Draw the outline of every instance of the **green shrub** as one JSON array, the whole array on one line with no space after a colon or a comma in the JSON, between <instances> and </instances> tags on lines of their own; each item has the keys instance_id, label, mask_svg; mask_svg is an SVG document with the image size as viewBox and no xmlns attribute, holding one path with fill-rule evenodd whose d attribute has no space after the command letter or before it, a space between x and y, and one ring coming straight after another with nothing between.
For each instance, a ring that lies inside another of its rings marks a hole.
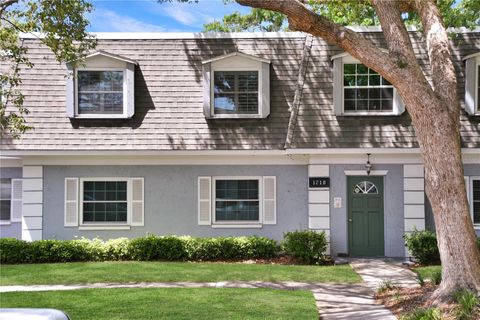
<instances>
[{"instance_id":1,"label":"green shrub","mask_svg":"<svg viewBox=\"0 0 480 320\"><path fill-rule=\"evenodd\" d=\"M159 260L173 261L184 260L187 258L187 252L185 249L184 243L179 237L173 236L160 236L148 235L148 236L131 240L129 246L129 251L132 259L144 261Z\"/></svg>"},{"instance_id":2,"label":"green shrub","mask_svg":"<svg viewBox=\"0 0 480 320\"><path fill-rule=\"evenodd\" d=\"M406 316L402 317L402 320L440 320L442 319L442 315L440 309L431 307L432 308L423 309L425 308L419 308L415 309L412 313Z\"/></svg>"},{"instance_id":3,"label":"green shrub","mask_svg":"<svg viewBox=\"0 0 480 320\"><path fill-rule=\"evenodd\" d=\"M29 243L25 241L20 240L13 238L0 238L0 263L15 264L20 263L31 262L31 258L32 256Z\"/></svg>"},{"instance_id":4,"label":"green shrub","mask_svg":"<svg viewBox=\"0 0 480 320\"><path fill-rule=\"evenodd\" d=\"M442 275L441 270L437 270L432 274L431 279L430 278L432 284L437 285L439 285L441 283L442 279Z\"/></svg>"},{"instance_id":5,"label":"green shrub","mask_svg":"<svg viewBox=\"0 0 480 320\"><path fill-rule=\"evenodd\" d=\"M261 258L271 258L278 255L279 247L275 240L257 236L247 237L203 238L147 235L146 237L133 239L121 238L104 241L98 238L90 239L83 238L72 240L43 240L28 242L11 238L0 239L0 263L14 264L19 263L44 263L86 261L104 261L127 260L152 261L156 260L171 261L182 261L186 260L199 261L231 260Z\"/></svg>"},{"instance_id":6,"label":"green shrub","mask_svg":"<svg viewBox=\"0 0 480 320\"><path fill-rule=\"evenodd\" d=\"M325 263L325 253L327 246L327 242L325 232L307 231L295 231L293 232L288 232L284 235L283 248L286 253L297 259L302 263L311 264L321 264Z\"/></svg>"},{"instance_id":7,"label":"green shrub","mask_svg":"<svg viewBox=\"0 0 480 320\"><path fill-rule=\"evenodd\" d=\"M416 230L409 235L405 235L404 237L406 245L409 251L412 255L420 264L424 265L435 264L440 262L439 250L438 249L436 237L434 232L426 230L420 231Z\"/></svg>"},{"instance_id":8,"label":"green shrub","mask_svg":"<svg viewBox=\"0 0 480 320\"><path fill-rule=\"evenodd\" d=\"M478 296L473 292L469 290L464 289L456 292L454 294L455 301L458 303L458 308L457 306L456 313L457 319L462 320L469 320L478 319L479 314L478 309L480 305L480 300Z\"/></svg>"}]
</instances>

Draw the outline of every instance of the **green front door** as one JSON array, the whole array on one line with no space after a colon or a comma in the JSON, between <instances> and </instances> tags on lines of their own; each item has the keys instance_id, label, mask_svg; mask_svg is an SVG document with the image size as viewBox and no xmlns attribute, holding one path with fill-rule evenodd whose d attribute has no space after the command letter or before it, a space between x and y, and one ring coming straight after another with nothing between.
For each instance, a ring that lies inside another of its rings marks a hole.
<instances>
[{"instance_id":1,"label":"green front door","mask_svg":"<svg viewBox=\"0 0 480 320\"><path fill-rule=\"evenodd\" d=\"M383 177L376 177L367 176L363 177L348 177L347 189L348 195L348 217L349 251L351 256L360 256L367 257L384 256L384 217L383 194Z\"/></svg>"}]
</instances>

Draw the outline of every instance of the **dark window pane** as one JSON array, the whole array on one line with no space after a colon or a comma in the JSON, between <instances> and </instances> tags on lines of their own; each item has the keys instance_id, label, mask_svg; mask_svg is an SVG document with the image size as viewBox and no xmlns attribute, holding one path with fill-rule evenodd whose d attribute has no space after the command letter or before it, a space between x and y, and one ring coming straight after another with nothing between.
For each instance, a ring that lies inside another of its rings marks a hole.
<instances>
[{"instance_id":1,"label":"dark window pane","mask_svg":"<svg viewBox=\"0 0 480 320\"><path fill-rule=\"evenodd\" d=\"M389 86L391 86L391 83L387 81L387 80L382 77L382 85Z\"/></svg>"},{"instance_id":2,"label":"dark window pane","mask_svg":"<svg viewBox=\"0 0 480 320\"><path fill-rule=\"evenodd\" d=\"M369 78L369 85L372 86L376 86L380 85L380 76L378 75L370 75Z\"/></svg>"},{"instance_id":3,"label":"dark window pane","mask_svg":"<svg viewBox=\"0 0 480 320\"><path fill-rule=\"evenodd\" d=\"M259 201L216 201L216 221L259 221Z\"/></svg>"},{"instance_id":4,"label":"dark window pane","mask_svg":"<svg viewBox=\"0 0 480 320\"><path fill-rule=\"evenodd\" d=\"M365 65L361 64L357 64L357 74L368 74L368 69Z\"/></svg>"},{"instance_id":5,"label":"dark window pane","mask_svg":"<svg viewBox=\"0 0 480 320\"><path fill-rule=\"evenodd\" d=\"M255 179L251 179L249 180L216 180L216 207L215 212L217 221L258 221L259 217L259 182Z\"/></svg>"},{"instance_id":6,"label":"dark window pane","mask_svg":"<svg viewBox=\"0 0 480 320\"><path fill-rule=\"evenodd\" d=\"M369 111L380 111L381 109L381 100L369 100Z\"/></svg>"},{"instance_id":7,"label":"dark window pane","mask_svg":"<svg viewBox=\"0 0 480 320\"><path fill-rule=\"evenodd\" d=\"M473 222L476 224L480 224L480 202L474 202L473 205Z\"/></svg>"},{"instance_id":8,"label":"dark window pane","mask_svg":"<svg viewBox=\"0 0 480 320\"><path fill-rule=\"evenodd\" d=\"M480 201L480 180L473 180L473 201Z\"/></svg>"},{"instance_id":9,"label":"dark window pane","mask_svg":"<svg viewBox=\"0 0 480 320\"><path fill-rule=\"evenodd\" d=\"M357 99L368 99L369 95L369 90L371 89L358 89L357 94Z\"/></svg>"},{"instance_id":10,"label":"dark window pane","mask_svg":"<svg viewBox=\"0 0 480 320\"><path fill-rule=\"evenodd\" d=\"M345 75L349 74L351 75L356 73L356 65L354 64L344 64L344 73Z\"/></svg>"},{"instance_id":11,"label":"dark window pane","mask_svg":"<svg viewBox=\"0 0 480 320\"><path fill-rule=\"evenodd\" d=\"M11 201L9 200L0 200L0 220L10 220Z\"/></svg>"},{"instance_id":12,"label":"dark window pane","mask_svg":"<svg viewBox=\"0 0 480 320\"><path fill-rule=\"evenodd\" d=\"M370 89L369 90L369 99L380 99L380 95L381 89L379 88L372 88Z\"/></svg>"},{"instance_id":13,"label":"dark window pane","mask_svg":"<svg viewBox=\"0 0 480 320\"><path fill-rule=\"evenodd\" d=\"M84 222L126 222L127 212L127 181L84 181L84 201L89 201L83 203L83 217Z\"/></svg>"},{"instance_id":14,"label":"dark window pane","mask_svg":"<svg viewBox=\"0 0 480 320\"><path fill-rule=\"evenodd\" d=\"M1 178L0 181L0 199L10 199L11 197L11 179L7 178Z\"/></svg>"},{"instance_id":15,"label":"dark window pane","mask_svg":"<svg viewBox=\"0 0 480 320\"><path fill-rule=\"evenodd\" d=\"M344 86L355 86L356 84L356 79L355 75L348 75L344 77Z\"/></svg>"},{"instance_id":16,"label":"dark window pane","mask_svg":"<svg viewBox=\"0 0 480 320\"><path fill-rule=\"evenodd\" d=\"M381 91L381 98L384 99L393 99L393 88L382 88Z\"/></svg>"},{"instance_id":17,"label":"dark window pane","mask_svg":"<svg viewBox=\"0 0 480 320\"><path fill-rule=\"evenodd\" d=\"M367 111L368 109L368 100L357 100L357 111Z\"/></svg>"},{"instance_id":18,"label":"dark window pane","mask_svg":"<svg viewBox=\"0 0 480 320\"><path fill-rule=\"evenodd\" d=\"M350 89L346 88L345 90L344 88L344 98L349 100L356 99L356 91L359 89Z\"/></svg>"},{"instance_id":19,"label":"dark window pane","mask_svg":"<svg viewBox=\"0 0 480 320\"><path fill-rule=\"evenodd\" d=\"M345 100L344 103L344 110L347 111L355 111L356 101L357 100Z\"/></svg>"},{"instance_id":20,"label":"dark window pane","mask_svg":"<svg viewBox=\"0 0 480 320\"><path fill-rule=\"evenodd\" d=\"M368 76L366 75L359 75L357 76L356 85L359 86L368 86Z\"/></svg>"},{"instance_id":21,"label":"dark window pane","mask_svg":"<svg viewBox=\"0 0 480 320\"><path fill-rule=\"evenodd\" d=\"M391 100L382 100L382 111L392 111L393 109L393 101Z\"/></svg>"}]
</instances>

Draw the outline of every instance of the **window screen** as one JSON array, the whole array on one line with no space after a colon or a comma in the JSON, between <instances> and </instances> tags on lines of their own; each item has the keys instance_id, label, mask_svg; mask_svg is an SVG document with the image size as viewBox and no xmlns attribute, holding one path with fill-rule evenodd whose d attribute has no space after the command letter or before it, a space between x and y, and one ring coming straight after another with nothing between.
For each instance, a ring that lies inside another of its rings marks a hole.
<instances>
[{"instance_id":1,"label":"window screen","mask_svg":"<svg viewBox=\"0 0 480 320\"><path fill-rule=\"evenodd\" d=\"M94 222L120 222L127 223L127 181L83 181L83 223Z\"/></svg>"},{"instance_id":2,"label":"window screen","mask_svg":"<svg viewBox=\"0 0 480 320\"><path fill-rule=\"evenodd\" d=\"M123 71L78 71L78 114L123 114Z\"/></svg>"},{"instance_id":3,"label":"window screen","mask_svg":"<svg viewBox=\"0 0 480 320\"><path fill-rule=\"evenodd\" d=\"M344 112L389 112L393 111L393 86L381 76L373 70L361 64L344 64L343 68L344 94Z\"/></svg>"},{"instance_id":4,"label":"window screen","mask_svg":"<svg viewBox=\"0 0 480 320\"><path fill-rule=\"evenodd\" d=\"M258 71L214 71L214 114L258 114Z\"/></svg>"},{"instance_id":5,"label":"window screen","mask_svg":"<svg viewBox=\"0 0 480 320\"><path fill-rule=\"evenodd\" d=\"M216 195L215 204L215 218L217 222L226 221L259 221L259 180L253 179L251 180L216 180L215 185L215 191Z\"/></svg>"}]
</instances>

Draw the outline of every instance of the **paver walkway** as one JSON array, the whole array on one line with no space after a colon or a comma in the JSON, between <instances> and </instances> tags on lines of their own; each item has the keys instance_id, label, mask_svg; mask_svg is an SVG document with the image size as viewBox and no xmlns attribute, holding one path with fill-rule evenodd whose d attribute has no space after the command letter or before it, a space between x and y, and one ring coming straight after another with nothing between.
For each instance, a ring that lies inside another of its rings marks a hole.
<instances>
[{"instance_id":1,"label":"paver walkway","mask_svg":"<svg viewBox=\"0 0 480 320\"><path fill-rule=\"evenodd\" d=\"M340 320L344 319L355 320L367 319L372 320L395 320L396 318L391 312L382 305L376 303L373 297L374 291L385 279L399 286L410 286L417 285L415 281L415 274L407 269L402 267L400 263L386 260L370 259L352 259L351 265L364 280L363 284L336 284L328 283L318 284L295 282L281 282L277 283L256 281L236 282L216 282L204 283L182 282L159 282L137 283L101 283L74 285L56 285L0 286L0 293L19 291L40 291L63 290L73 290L95 288L265 288L285 290L312 290L321 318L325 320Z\"/></svg>"}]
</instances>

